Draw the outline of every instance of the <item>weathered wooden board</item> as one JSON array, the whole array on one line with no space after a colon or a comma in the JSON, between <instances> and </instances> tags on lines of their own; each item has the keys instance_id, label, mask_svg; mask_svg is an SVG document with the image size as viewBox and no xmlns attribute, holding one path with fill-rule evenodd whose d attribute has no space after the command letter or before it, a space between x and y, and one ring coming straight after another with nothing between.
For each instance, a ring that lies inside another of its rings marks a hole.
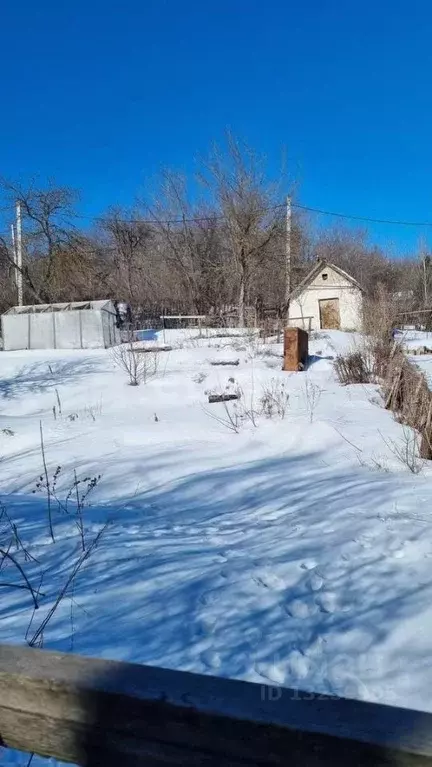
<instances>
[{"instance_id":1,"label":"weathered wooden board","mask_svg":"<svg viewBox=\"0 0 432 767\"><path fill-rule=\"evenodd\" d=\"M210 404L221 402L223 402L240 399L240 394L233 393L229 394L212 394L208 395L208 400Z\"/></svg>"},{"instance_id":2,"label":"weathered wooden board","mask_svg":"<svg viewBox=\"0 0 432 767\"><path fill-rule=\"evenodd\" d=\"M153 353L168 352L173 350L172 346L163 345L165 346L141 347L134 347L133 350L136 353Z\"/></svg>"},{"instance_id":3,"label":"weathered wooden board","mask_svg":"<svg viewBox=\"0 0 432 767\"><path fill-rule=\"evenodd\" d=\"M210 365L215 366L238 366L240 361L239 359L221 359L219 360L210 360Z\"/></svg>"},{"instance_id":4,"label":"weathered wooden board","mask_svg":"<svg viewBox=\"0 0 432 767\"><path fill-rule=\"evenodd\" d=\"M265 686L162 669L0 645L0 737L4 745L80 764L131 767L165 765L209 766L288 765L295 767L331 767L432 765L432 715L413 711Z\"/></svg>"}]
</instances>

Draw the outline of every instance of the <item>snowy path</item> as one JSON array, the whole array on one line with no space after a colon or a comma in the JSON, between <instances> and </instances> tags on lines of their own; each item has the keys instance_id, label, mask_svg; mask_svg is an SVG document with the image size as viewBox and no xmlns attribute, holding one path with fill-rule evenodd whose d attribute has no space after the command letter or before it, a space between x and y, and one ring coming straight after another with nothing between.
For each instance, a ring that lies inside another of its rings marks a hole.
<instances>
[{"instance_id":1,"label":"snowy path","mask_svg":"<svg viewBox=\"0 0 432 767\"><path fill-rule=\"evenodd\" d=\"M164 376L143 387L131 390L106 353L3 353L0 410L0 428L12 428L14 436L1 435L0 477L3 502L46 572L40 621L62 584L80 547L76 532L65 516L56 516L57 544L47 542L44 497L30 493L40 472L39 419L43 421L49 467L62 465L58 493L65 493L74 467L80 476L102 474L85 517L89 537L105 518L112 520L102 542L76 581L72 599L65 599L45 632L45 647L345 695L431 710L432 546L431 469L415 477L399 464L388 445L401 437L401 428L382 407L375 386L342 388L334 381L330 356L353 339L338 333L313 341L315 360L307 374L283 375L278 357L240 351L241 364L234 374L209 367L208 359L226 351L188 343L168 356ZM204 390L224 383L233 374L249 397L259 397L263 383L282 375L291 395L285 420L260 418L256 428L248 424L235 435L209 417ZM2 642L23 642L31 611L26 594L2 590L0 636ZM305 388L306 379L320 389L312 414ZM62 416L53 420L56 387L62 402ZM199 371L207 376L200 384L195 381ZM46 376L47 357L53 373Z\"/></svg>"}]
</instances>

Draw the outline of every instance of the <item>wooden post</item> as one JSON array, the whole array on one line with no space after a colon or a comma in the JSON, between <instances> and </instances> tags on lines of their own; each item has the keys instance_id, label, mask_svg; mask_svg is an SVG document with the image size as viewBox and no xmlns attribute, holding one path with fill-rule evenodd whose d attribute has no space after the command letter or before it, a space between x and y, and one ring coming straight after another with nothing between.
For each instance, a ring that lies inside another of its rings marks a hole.
<instances>
[{"instance_id":1,"label":"wooden post","mask_svg":"<svg viewBox=\"0 0 432 767\"><path fill-rule=\"evenodd\" d=\"M286 200L286 233L285 231L286 238L285 242L286 246L285 273L285 318L287 325L289 320L289 311L291 288L291 214L291 198L288 196Z\"/></svg>"},{"instance_id":2,"label":"wooden post","mask_svg":"<svg viewBox=\"0 0 432 767\"><path fill-rule=\"evenodd\" d=\"M308 334L303 329L295 327L290 327L284 329L284 358L283 371L298 371L303 370L307 367L308 353Z\"/></svg>"},{"instance_id":3,"label":"wooden post","mask_svg":"<svg viewBox=\"0 0 432 767\"><path fill-rule=\"evenodd\" d=\"M429 402L429 406L426 421L421 434L421 440L419 453L421 458L429 460L432 459L432 430L431 426L432 420L432 393Z\"/></svg>"}]
</instances>

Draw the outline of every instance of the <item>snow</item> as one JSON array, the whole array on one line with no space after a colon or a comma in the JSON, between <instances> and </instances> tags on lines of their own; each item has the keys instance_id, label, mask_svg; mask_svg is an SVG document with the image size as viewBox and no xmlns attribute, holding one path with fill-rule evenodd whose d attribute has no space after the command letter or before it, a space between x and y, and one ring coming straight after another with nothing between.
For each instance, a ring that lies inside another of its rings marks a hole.
<instances>
[{"instance_id":1,"label":"snow","mask_svg":"<svg viewBox=\"0 0 432 767\"><path fill-rule=\"evenodd\" d=\"M432 352L432 332L421 331L417 331L413 329L403 331L397 331L396 339L401 342L407 353L411 362L419 367L425 375L431 389L432 389L432 353L426 354L413 354L414 350L425 349Z\"/></svg>"},{"instance_id":2,"label":"snow","mask_svg":"<svg viewBox=\"0 0 432 767\"><path fill-rule=\"evenodd\" d=\"M54 508L55 545L48 536L46 494L34 489L43 471L40 443L41 422L50 477L61 466L55 494L63 500L75 478L102 476L90 494L83 515L88 543L108 520L107 528L44 631L45 648L287 686L431 711L432 554L431 468L413 476L391 448L403 440L403 429L384 408L376 385L340 387L333 374L332 357L359 341L355 335L334 331L318 334L310 340L311 365L306 373L282 373L282 345L260 343L255 335L197 338L197 330L152 333L148 342L172 345L172 351L160 352L159 374L145 385L131 387L107 350L2 352L0 359L0 499L36 562L20 561L36 589L42 576L40 607L33 616L31 597L25 590L0 589L0 642L21 644L38 629L82 551L73 516ZM283 383L290 396L286 416L239 418L236 432L227 425L224 404L209 405L205 392L239 387L246 409L254 409L273 379ZM240 358L239 367L213 367L210 360ZM1 580L19 584L19 576L9 564Z\"/></svg>"},{"instance_id":3,"label":"snow","mask_svg":"<svg viewBox=\"0 0 432 767\"><path fill-rule=\"evenodd\" d=\"M396 330L396 339L403 344L404 348L408 350L412 349L416 349L422 346L426 346L428 348L432 348L432 333L425 331L418 331L414 329L408 329L404 330Z\"/></svg>"}]
</instances>

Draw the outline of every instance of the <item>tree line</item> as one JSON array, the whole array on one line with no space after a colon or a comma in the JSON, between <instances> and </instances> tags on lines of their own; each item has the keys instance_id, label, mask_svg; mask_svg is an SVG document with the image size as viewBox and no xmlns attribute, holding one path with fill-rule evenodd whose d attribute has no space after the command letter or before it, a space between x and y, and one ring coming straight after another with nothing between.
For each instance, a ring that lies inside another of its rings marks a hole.
<instances>
[{"instance_id":1,"label":"tree line","mask_svg":"<svg viewBox=\"0 0 432 767\"><path fill-rule=\"evenodd\" d=\"M283 315L285 310L286 246L285 196L293 191L288 182L269 180L262 158L230 134L223 148L216 147L200 165L198 192L191 201L186 177L164 170L153 200L139 200L131 208L112 207L89 227L77 214L79 196L75 190L58 186L22 185L2 178L0 187L5 205L14 206L19 199L23 216L23 283L25 304L77 301L110 297L129 302L137 322L165 310L173 313L210 314L222 318L232 312L241 324L247 323L251 313ZM306 213L294 208L291 235L291 284L293 288L303 278L317 257L325 258L341 267L358 280L370 298L379 290L385 290L407 310L428 306L432 275L429 256L424 249L416 258L393 258L383 249L370 244L365 232L334 226L316 229ZM9 237L5 235L0 238L0 313L16 303L14 256Z\"/></svg>"}]
</instances>

